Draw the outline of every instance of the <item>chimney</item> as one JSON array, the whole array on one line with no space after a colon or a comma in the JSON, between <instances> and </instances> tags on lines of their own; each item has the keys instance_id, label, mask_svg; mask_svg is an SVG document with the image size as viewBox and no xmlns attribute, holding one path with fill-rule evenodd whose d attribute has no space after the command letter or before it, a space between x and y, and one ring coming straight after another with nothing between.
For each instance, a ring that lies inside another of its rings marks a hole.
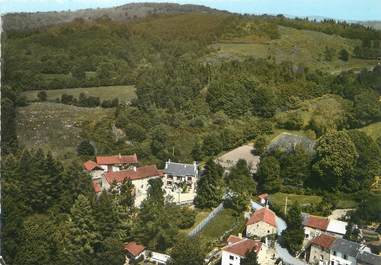
<instances>
[{"instance_id":1,"label":"chimney","mask_svg":"<svg viewBox=\"0 0 381 265\"><path fill-rule=\"evenodd\" d=\"M238 236L241 240L242 238L242 233L238 233Z\"/></svg>"},{"instance_id":2,"label":"chimney","mask_svg":"<svg viewBox=\"0 0 381 265\"><path fill-rule=\"evenodd\" d=\"M118 156L119 158L120 160L121 158L121 156L120 152Z\"/></svg>"},{"instance_id":3,"label":"chimney","mask_svg":"<svg viewBox=\"0 0 381 265\"><path fill-rule=\"evenodd\" d=\"M133 166L133 171L137 172L135 171L137 170L136 166Z\"/></svg>"}]
</instances>

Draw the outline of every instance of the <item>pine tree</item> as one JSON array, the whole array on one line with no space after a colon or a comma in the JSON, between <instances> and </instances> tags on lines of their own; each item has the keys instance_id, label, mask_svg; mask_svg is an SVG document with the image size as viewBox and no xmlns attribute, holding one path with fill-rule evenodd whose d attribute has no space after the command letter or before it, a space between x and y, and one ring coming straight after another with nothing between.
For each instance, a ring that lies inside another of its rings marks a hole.
<instances>
[{"instance_id":1,"label":"pine tree","mask_svg":"<svg viewBox=\"0 0 381 265\"><path fill-rule=\"evenodd\" d=\"M195 205L199 208L206 208L215 207L221 202L223 194L222 183L222 168L218 165L211 159L206 163L205 169L205 173L198 182L197 189L197 195L194 201Z\"/></svg>"},{"instance_id":2,"label":"pine tree","mask_svg":"<svg viewBox=\"0 0 381 265\"><path fill-rule=\"evenodd\" d=\"M122 184L120 188L120 195L119 193L120 199L120 204L127 207L133 207L134 205L135 198L134 195L134 186L131 181L132 180L126 179L125 179Z\"/></svg>"},{"instance_id":3,"label":"pine tree","mask_svg":"<svg viewBox=\"0 0 381 265\"><path fill-rule=\"evenodd\" d=\"M100 236L96 233L96 225L92 208L88 199L83 195L79 195L73 206L70 211L69 229L68 240L67 252L68 260L70 264L91 264L94 253L94 247L96 243Z\"/></svg>"},{"instance_id":4,"label":"pine tree","mask_svg":"<svg viewBox=\"0 0 381 265\"><path fill-rule=\"evenodd\" d=\"M260 163L257 174L259 177L260 186L264 191L273 192L279 191L281 186L280 171L280 166L278 161L275 157L270 156L263 158Z\"/></svg>"},{"instance_id":5,"label":"pine tree","mask_svg":"<svg viewBox=\"0 0 381 265\"><path fill-rule=\"evenodd\" d=\"M98 234L101 236L100 241L106 238L115 236L118 225L119 220L117 215L118 214L114 212L114 208L112 202L112 197L106 192L102 192L98 200L96 201L95 206L94 213L96 221L96 227Z\"/></svg>"}]
</instances>

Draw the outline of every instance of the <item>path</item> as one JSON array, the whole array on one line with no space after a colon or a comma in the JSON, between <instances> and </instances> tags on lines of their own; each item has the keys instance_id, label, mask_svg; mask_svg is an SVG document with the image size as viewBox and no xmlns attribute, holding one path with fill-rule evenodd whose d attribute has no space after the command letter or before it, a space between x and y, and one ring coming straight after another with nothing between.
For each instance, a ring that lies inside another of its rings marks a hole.
<instances>
[{"instance_id":1,"label":"path","mask_svg":"<svg viewBox=\"0 0 381 265\"><path fill-rule=\"evenodd\" d=\"M293 265L307 265L307 263L303 262L303 261L296 258L291 255L286 248L283 248L277 241L275 244L275 250L277 254L282 260L284 264ZM287 224L284 220L277 216L276 221L277 226L278 242L281 238L281 233L287 228ZM264 207L256 202L252 202L252 207L255 211L256 210Z\"/></svg>"}]
</instances>

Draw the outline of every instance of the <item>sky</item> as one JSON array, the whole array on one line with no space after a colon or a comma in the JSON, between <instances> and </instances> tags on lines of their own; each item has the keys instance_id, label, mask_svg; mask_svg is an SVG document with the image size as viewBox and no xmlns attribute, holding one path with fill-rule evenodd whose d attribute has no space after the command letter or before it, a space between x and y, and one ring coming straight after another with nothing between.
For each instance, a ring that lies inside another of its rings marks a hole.
<instances>
[{"instance_id":1,"label":"sky","mask_svg":"<svg viewBox=\"0 0 381 265\"><path fill-rule=\"evenodd\" d=\"M124 0L0 0L0 13L15 12L57 11L66 10L74 10L87 8L110 7L121 5L132 2L174 2L184 4L200 4L219 9L227 10L233 12L244 13L261 14L265 13L270 14L283 14L303 17L308 16L319 16L345 20L381 20L381 0L167 0L163 1L157 0L136 0L132 1Z\"/></svg>"}]
</instances>

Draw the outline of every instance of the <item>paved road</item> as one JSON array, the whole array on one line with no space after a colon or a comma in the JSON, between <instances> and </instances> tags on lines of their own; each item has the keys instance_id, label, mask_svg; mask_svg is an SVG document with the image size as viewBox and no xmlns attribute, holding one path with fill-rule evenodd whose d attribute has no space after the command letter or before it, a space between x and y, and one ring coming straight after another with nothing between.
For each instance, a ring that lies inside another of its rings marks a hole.
<instances>
[{"instance_id":1,"label":"paved road","mask_svg":"<svg viewBox=\"0 0 381 265\"><path fill-rule=\"evenodd\" d=\"M303 262L303 261L296 258L291 255L286 248L281 247L281 246L277 241L275 244L275 250L277 254L282 260L284 264L295 265L307 265L307 263ZM287 225L285 221L279 217L277 215L276 221L277 227L278 241L279 241L282 231L286 229ZM252 207L255 211L256 210L264 207L256 202L252 202Z\"/></svg>"}]
</instances>

